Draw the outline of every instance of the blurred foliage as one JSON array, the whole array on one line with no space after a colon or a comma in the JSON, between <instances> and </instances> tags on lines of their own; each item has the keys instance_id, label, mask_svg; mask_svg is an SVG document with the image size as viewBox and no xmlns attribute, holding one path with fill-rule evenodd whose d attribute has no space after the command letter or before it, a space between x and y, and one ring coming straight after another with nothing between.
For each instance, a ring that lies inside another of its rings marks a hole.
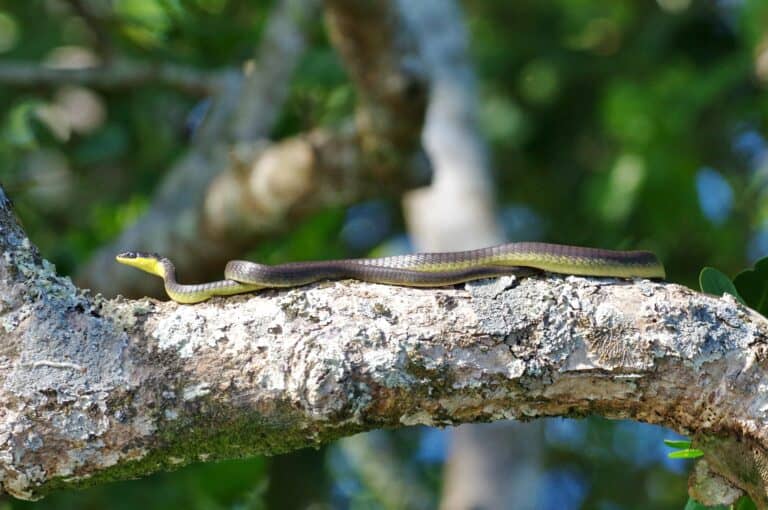
<instances>
[{"instance_id":1,"label":"blurred foliage","mask_svg":"<svg viewBox=\"0 0 768 510\"><path fill-rule=\"evenodd\" d=\"M43 508L59 510L99 510L103 509L126 510L166 510L176 508L195 510L261 510L265 508L264 501L267 488L264 459L251 459L197 465L172 473L160 473L141 480L113 483L88 490L56 494L39 502L24 502L8 499L10 508L21 510Z\"/></svg>"},{"instance_id":2,"label":"blurred foliage","mask_svg":"<svg viewBox=\"0 0 768 510\"><path fill-rule=\"evenodd\" d=\"M765 228L764 204L766 191L764 135L768 98L754 71L754 50L766 33L747 29L766 10L762 2L668 2L688 6L678 12L668 12L653 3L563 0L542 6L532 2L468 2L474 47L486 101L507 104L506 108L484 108L487 133L493 144L502 200L527 204L546 220L547 239L610 246L644 246L657 251L667 266L670 279L693 284L699 266L711 262L732 271L745 264L752 235ZM724 194L732 200L718 203L721 222L707 216L711 195ZM721 179L697 190L697 175L706 168ZM747 137L755 142L749 146L740 145Z\"/></svg>"},{"instance_id":3,"label":"blurred foliage","mask_svg":"<svg viewBox=\"0 0 768 510\"><path fill-rule=\"evenodd\" d=\"M730 275L768 253L768 150L766 118L768 111L768 4L763 0L587 0L519 1L467 0L463 2L480 83L482 128L491 145L502 222L510 236L618 248L640 247L656 251L666 263L669 279L695 286L699 267L712 264ZM104 91L0 87L0 178L32 238L63 273L74 273L83 259L143 213L165 172L191 143L184 133L189 115L205 98L189 96L167 87L147 86ZM273 3L238 0L83 0L109 41L101 45L87 22L73 13L68 0L0 0L0 57L56 64L99 60L115 54L151 62L170 61L207 69L235 68L251 57ZM645 425L590 419L582 421L548 421L549 468L544 508L682 508L686 499L684 462L667 460L661 440L670 433ZM80 493L56 495L36 505L8 501L6 507L105 508L137 507L258 508L267 470L263 461L202 466ZM288 235L254 248L254 255L269 262L366 254L380 246L403 246L399 204L379 201L320 213ZM354 93L319 21L310 34L310 46L291 85L290 98L272 134L277 138L348 117L353 110ZM396 434L400 457L430 491L439 491L440 445L426 461L422 450L441 433L415 429ZM339 477L325 497L339 507L377 507L376 495L333 459L328 469Z\"/></svg>"}]
</instances>

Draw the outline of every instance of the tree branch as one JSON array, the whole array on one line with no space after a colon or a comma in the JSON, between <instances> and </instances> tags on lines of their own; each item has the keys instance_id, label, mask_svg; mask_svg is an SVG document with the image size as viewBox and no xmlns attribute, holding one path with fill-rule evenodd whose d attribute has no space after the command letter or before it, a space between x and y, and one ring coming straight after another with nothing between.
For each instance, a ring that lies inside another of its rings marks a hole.
<instances>
[{"instance_id":1,"label":"tree branch","mask_svg":"<svg viewBox=\"0 0 768 510\"><path fill-rule=\"evenodd\" d=\"M695 437L713 471L752 496L761 508L766 508L768 420L765 392L768 321L729 297L713 298L674 284L573 277L503 278L444 289L415 289L345 281L215 300L195 306L95 297L82 292L40 260L14 220L8 203L0 192L0 278L2 349L0 357L0 477L4 489L19 498L34 498L53 489L132 477L197 461L276 453L324 443L364 430L418 424L443 426L475 421L594 414L660 424Z\"/></svg>"},{"instance_id":2,"label":"tree branch","mask_svg":"<svg viewBox=\"0 0 768 510\"><path fill-rule=\"evenodd\" d=\"M288 83L301 56L304 52L306 33L315 22L320 7L319 0L286 0L277 6L266 27L254 61L253 72L246 73L245 82L238 97L237 107L233 112L230 129L233 134L231 138L237 141L251 141L266 137L271 129L290 90ZM270 69L267 74L262 69Z\"/></svg>"},{"instance_id":3,"label":"tree branch","mask_svg":"<svg viewBox=\"0 0 768 510\"><path fill-rule=\"evenodd\" d=\"M225 73L205 71L167 62L158 63L135 61L120 57L101 67L70 69L64 68L44 67L37 63L5 60L0 63L0 83L10 86L21 87L55 87L67 84L81 85L99 89L125 89L149 83L161 83L195 95L207 95L215 92L220 85Z\"/></svg>"},{"instance_id":4,"label":"tree branch","mask_svg":"<svg viewBox=\"0 0 768 510\"><path fill-rule=\"evenodd\" d=\"M377 164L375 170L380 174L382 183L396 181L397 176L408 175L408 171L403 172L401 163L420 147L420 139L428 97L428 74L420 54L416 38L397 2L358 0L325 0L328 29L332 41L344 60L356 88L359 100L356 120L361 136L361 146Z\"/></svg>"},{"instance_id":5,"label":"tree branch","mask_svg":"<svg viewBox=\"0 0 768 510\"><path fill-rule=\"evenodd\" d=\"M204 229L212 236L231 246L243 246L253 242L255 236L265 237L289 228L312 213L330 207L355 203L369 197L382 197L382 184L372 169L376 166L362 148L359 131L353 126L348 125L335 129L320 129L270 145L242 144L234 146L231 156L234 162L231 170L224 172L214 180L207 193L203 215ZM429 162L418 153L402 166L411 173L399 184L405 188L424 184L424 177L429 175ZM215 269L220 272L220 265Z\"/></svg>"}]
</instances>

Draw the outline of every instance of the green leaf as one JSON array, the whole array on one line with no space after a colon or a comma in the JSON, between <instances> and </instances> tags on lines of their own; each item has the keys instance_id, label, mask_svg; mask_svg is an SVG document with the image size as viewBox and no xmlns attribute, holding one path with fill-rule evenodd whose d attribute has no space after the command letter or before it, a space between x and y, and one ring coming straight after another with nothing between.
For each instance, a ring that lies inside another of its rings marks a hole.
<instances>
[{"instance_id":1,"label":"green leaf","mask_svg":"<svg viewBox=\"0 0 768 510\"><path fill-rule=\"evenodd\" d=\"M677 449L687 449L691 447L692 442L689 440L676 440L664 439L663 442L668 446Z\"/></svg>"},{"instance_id":2,"label":"green leaf","mask_svg":"<svg viewBox=\"0 0 768 510\"><path fill-rule=\"evenodd\" d=\"M691 459L700 457L704 455L703 451L696 449L689 448L675 451L668 454L668 457L672 459Z\"/></svg>"},{"instance_id":3,"label":"green leaf","mask_svg":"<svg viewBox=\"0 0 768 510\"><path fill-rule=\"evenodd\" d=\"M160 0L121 0L115 4L115 9L118 19L122 22L121 29L126 36L142 46L160 46L171 26L168 12L165 7L169 4Z\"/></svg>"},{"instance_id":4,"label":"green leaf","mask_svg":"<svg viewBox=\"0 0 768 510\"><path fill-rule=\"evenodd\" d=\"M768 316L768 257L756 261L753 269L748 269L738 274L734 279L734 283L739 293L743 297L745 304L765 316Z\"/></svg>"},{"instance_id":5,"label":"green leaf","mask_svg":"<svg viewBox=\"0 0 768 510\"><path fill-rule=\"evenodd\" d=\"M689 497L689 498L684 508L684 510L701 510L707 508L697 502L692 498Z\"/></svg>"},{"instance_id":6,"label":"green leaf","mask_svg":"<svg viewBox=\"0 0 768 510\"><path fill-rule=\"evenodd\" d=\"M689 498L684 510L729 510L729 507L724 505L707 506L702 504L698 502L692 498Z\"/></svg>"},{"instance_id":7,"label":"green leaf","mask_svg":"<svg viewBox=\"0 0 768 510\"><path fill-rule=\"evenodd\" d=\"M742 496L736 503L733 507L734 510L756 510L756 506L754 502L747 496Z\"/></svg>"},{"instance_id":8,"label":"green leaf","mask_svg":"<svg viewBox=\"0 0 768 510\"><path fill-rule=\"evenodd\" d=\"M704 267L700 273L699 278L700 287L703 292L719 296L725 293L730 294L743 304L747 304L738 292L737 288L727 275L716 269L711 267Z\"/></svg>"}]
</instances>

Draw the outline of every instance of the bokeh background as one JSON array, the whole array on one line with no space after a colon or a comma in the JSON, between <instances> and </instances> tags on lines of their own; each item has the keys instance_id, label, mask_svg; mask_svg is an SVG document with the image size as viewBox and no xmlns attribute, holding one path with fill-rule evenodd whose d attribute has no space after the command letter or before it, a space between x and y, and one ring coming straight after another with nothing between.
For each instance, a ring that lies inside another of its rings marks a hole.
<instances>
[{"instance_id":1,"label":"bokeh background","mask_svg":"<svg viewBox=\"0 0 768 510\"><path fill-rule=\"evenodd\" d=\"M476 83L477 136L486 144L497 219L507 240L534 240L655 251L667 265L668 279L696 288L699 269L708 264L732 275L768 252L768 3L764 0L464 0L459 6ZM202 71L246 68L276 2L235 0L0 0L0 179L30 237L60 272L77 278L85 261L136 221L149 208L166 173L190 147L210 105L206 93L154 81L118 86L26 81L13 71L16 64L54 68L84 69L117 55L141 62L171 62ZM2 498L0 508L211 508L404 508L392 487L419 493L424 508L439 506L445 490L444 470L450 452L450 431L424 428L368 434L362 445L350 441L284 456L192 466L140 480L55 495L35 504ZM537 509L682 509L686 501L687 461L667 459L662 439L677 437L673 432L649 425L586 417L540 421L542 448L535 465ZM314 212L285 232L244 248L243 253L270 262L404 252L415 249L398 196L386 195ZM357 93L319 17L306 30L307 46L287 87L287 97L269 134L274 141L352 117ZM394 485L382 491L376 464L383 461Z\"/></svg>"}]
</instances>

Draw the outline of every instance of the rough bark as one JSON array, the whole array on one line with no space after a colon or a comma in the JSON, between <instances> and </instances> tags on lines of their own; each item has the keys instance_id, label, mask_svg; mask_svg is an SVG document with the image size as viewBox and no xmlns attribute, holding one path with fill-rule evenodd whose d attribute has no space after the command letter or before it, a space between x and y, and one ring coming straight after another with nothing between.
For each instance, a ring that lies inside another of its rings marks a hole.
<instances>
[{"instance_id":1,"label":"rough bark","mask_svg":"<svg viewBox=\"0 0 768 510\"><path fill-rule=\"evenodd\" d=\"M61 278L39 256L16 224L5 196L0 193L0 320L3 350L0 354L0 479L4 490L19 498L33 498L54 489L128 478L197 461L276 453L324 443L359 431L418 424L445 426L468 422L593 414L657 423L694 436L711 468L766 508L768 425L765 394L768 321L728 297L707 296L673 284L573 277L502 278L443 289L413 289L345 281L215 300L195 306L94 297Z\"/></svg>"}]
</instances>

